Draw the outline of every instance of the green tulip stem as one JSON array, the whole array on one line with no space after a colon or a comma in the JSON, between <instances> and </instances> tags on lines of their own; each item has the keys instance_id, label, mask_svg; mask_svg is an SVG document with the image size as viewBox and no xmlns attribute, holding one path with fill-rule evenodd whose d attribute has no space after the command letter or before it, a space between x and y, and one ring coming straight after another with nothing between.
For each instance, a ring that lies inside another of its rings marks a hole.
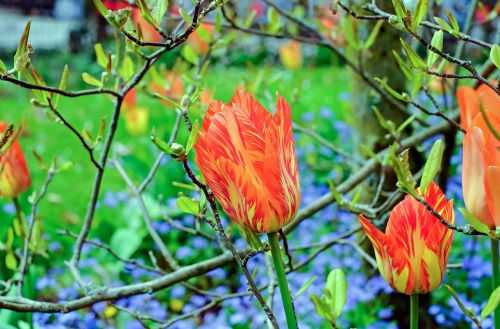
<instances>
[{"instance_id":1,"label":"green tulip stem","mask_svg":"<svg viewBox=\"0 0 500 329\"><path fill-rule=\"evenodd\" d=\"M410 297L410 329L418 329L418 309L419 311L418 302L419 304L418 299L419 295L417 294L412 294Z\"/></svg>"},{"instance_id":2,"label":"green tulip stem","mask_svg":"<svg viewBox=\"0 0 500 329\"><path fill-rule=\"evenodd\" d=\"M279 287L280 288L281 296L288 326L288 329L298 329L297 321L290 291L288 285L283 261L280 248L279 241L278 232L271 232L273 233L268 233L268 237L271 249L272 256L276 274Z\"/></svg>"},{"instance_id":3,"label":"green tulip stem","mask_svg":"<svg viewBox=\"0 0 500 329\"><path fill-rule=\"evenodd\" d=\"M492 291L494 291L500 284L499 253L499 241L495 239L491 239L492 262ZM500 309L498 306L494 312L494 325L495 329L500 329Z\"/></svg>"}]
</instances>

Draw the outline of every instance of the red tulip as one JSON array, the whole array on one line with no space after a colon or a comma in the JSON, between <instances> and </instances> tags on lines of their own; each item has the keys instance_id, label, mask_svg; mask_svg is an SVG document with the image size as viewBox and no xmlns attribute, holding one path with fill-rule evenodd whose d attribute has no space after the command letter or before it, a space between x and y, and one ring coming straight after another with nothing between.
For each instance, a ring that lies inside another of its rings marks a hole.
<instances>
[{"instance_id":1,"label":"red tulip","mask_svg":"<svg viewBox=\"0 0 500 329\"><path fill-rule=\"evenodd\" d=\"M23 153L17 140L14 140L12 143L4 153L0 155L0 197L11 198L17 197L20 194L26 190L31 186L31 180ZM7 128L6 122L0 122L0 135L4 133Z\"/></svg>"},{"instance_id":2,"label":"red tulip","mask_svg":"<svg viewBox=\"0 0 500 329\"><path fill-rule=\"evenodd\" d=\"M447 260L454 231L449 229L427 210L424 205L408 194L403 201L396 205L390 214L385 233L382 232L363 216L359 216L362 227L373 244L379 269L383 277L395 290L409 295L417 293L425 293L435 290L441 283L446 268ZM440 215L450 223L454 223L453 201L447 201L443 193L436 184L432 183L427 189L423 197Z\"/></svg>"},{"instance_id":3,"label":"red tulip","mask_svg":"<svg viewBox=\"0 0 500 329\"><path fill-rule=\"evenodd\" d=\"M195 159L207 183L228 215L242 227L257 233L274 232L280 229L293 219L298 209L301 197L297 162L295 154L292 132L290 106L278 93L277 98L276 112L273 116L268 112L246 91L239 91L234 95L229 104L218 102L212 102L204 119L195 147L197 153Z\"/></svg>"}]
</instances>

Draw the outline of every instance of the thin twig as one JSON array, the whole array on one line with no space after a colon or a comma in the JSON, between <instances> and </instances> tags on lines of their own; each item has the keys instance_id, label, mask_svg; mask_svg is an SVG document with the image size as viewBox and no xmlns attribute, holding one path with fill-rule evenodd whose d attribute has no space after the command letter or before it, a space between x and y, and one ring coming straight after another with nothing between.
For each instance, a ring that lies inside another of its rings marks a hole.
<instances>
[{"instance_id":1,"label":"thin twig","mask_svg":"<svg viewBox=\"0 0 500 329\"><path fill-rule=\"evenodd\" d=\"M29 270L30 262L30 252L29 247L33 233L34 228L37 220L38 209L38 205L45 195L47 191L48 187L52 180L55 174L55 170L53 168L49 168L47 173L47 177L41 189L39 194L32 204L31 213L31 221L29 225L28 231L24 242L23 255L21 259L20 272L20 278L18 283L19 293L21 296L24 283L24 279Z\"/></svg>"}]
</instances>

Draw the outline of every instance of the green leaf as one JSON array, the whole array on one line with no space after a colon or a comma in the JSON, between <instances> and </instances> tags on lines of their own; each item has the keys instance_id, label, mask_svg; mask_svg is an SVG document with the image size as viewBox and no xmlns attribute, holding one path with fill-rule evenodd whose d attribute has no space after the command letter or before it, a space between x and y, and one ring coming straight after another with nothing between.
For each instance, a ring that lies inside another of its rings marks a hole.
<instances>
[{"instance_id":1,"label":"green leaf","mask_svg":"<svg viewBox=\"0 0 500 329\"><path fill-rule=\"evenodd\" d=\"M451 26L445 21L439 17L434 17L435 22L444 30L449 33L453 30Z\"/></svg>"},{"instance_id":2,"label":"green leaf","mask_svg":"<svg viewBox=\"0 0 500 329\"><path fill-rule=\"evenodd\" d=\"M145 236L145 232L143 230L139 230L128 228L120 228L115 231L111 237L110 244L111 249L119 256L126 259L130 258L139 248Z\"/></svg>"},{"instance_id":3,"label":"green leaf","mask_svg":"<svg viewBox=\"0 0 500 329\"><path fill-rule=\"evenodd\" d=\"M453 31L452 35L457 36L459 33L459 26L458 22L454 16L450 11L446 10L446 12L448 19L451 24L452 30Z\"/></svg>"},{"instance_id":4,"label":"green leaf","mask_svg":"<svg viewBox=\"0 0 500 329\"><path fill-rule=\"evenodd\" d=\"M491 294L489 298L487 303L481 312L480 316L483 319L490 315L498 306L500 302L500 287L497 287Z\"/></svg>"},{"instance_id":5,"label":"green leaf","mask_svg":"<svg viewBox=\"0 0 500 329\"><path fill-rule=\"evenodd\" d=\"M255 18L257 14L258 13L254 10L251 10L248 16L246 17L244 22L243 23L243 27L248 28L250 28L253 23Z\"/></svg>"},{"instance_id":6,"label":"green leaf","mask_svg":"<svg viewBox=\"0 0 500 329\"><path fill-rule=\"evenodd\" d=\"M14 65L15 69L19 72L18 74L20 77L20 71L24 69L29 61L30 45L29 47L28 40L30 31L31 21L32 20L28 20L20 40L18 47L14 56Z\"/></svg>"},{"instance_id":7,"label":"green leaf","mask_svg":"<svg viewBox=\"0 0 500 329\"><path fill-rule=\"evenodd\" d=\"M381 84L383 88L387 91L393 96L398 99L404 101L406 101L406 99L403 95L396 91L391 87L387 84L386 80L385 80L378 78L374 78L374 80Z\"/></svg>"},{"instance_id":8,"label":"green leaf","mask_svg":"<svg viewBox=\"0 0 500 329\"><path fill-rule=\"evenodd\" d=\"M244 234L247 242L254 251L258 251L263 250L263 245L261 241L257 235L253 230L246 226L244 226L243 229Z\"/></svg>"},{"instance_id":9,"label":"green leaf","mask_svg":"<svg viewBox=\"0 0 500 329\"><path fill-rule=\"evenodd\" d=\"M100 13L103 17L106 17L107 9L104 5L101 0L93 0L93 2L95 6Z\"/></svg>"},{"instance_id":10,"label":"green leaf","mask_svg":"<svg viewBox=\"0 0 500 329\"><path fill-rule=\"evenodd\" d=\"M366 50L370 48L372 46L376 39L380 30L380 29L384 22L384 20L379 20L375 25L370 33L370 34L366 40L363 45L363 48Z\"/></svg>"},{"instance_id":11,"label":"green leaf","mask_svg":"<svg viewBox=\"0 0 500 329\"><path fill-rule=\"evenodd\" d=\"M405 128L412 122L414 121L417 116L414 114L406 119L396 130L397 133L402 133Z\"/></svg>"},{"instance_id":12,"label":"green leaf","mask_svg":"<svg viewBox=\"0 0 500 329\"><path fill-rule=\"evenodd\" d=\"M273 7L269 7L267 14L268 28L268 32L273 33L275 33L279 31L281 27L281 16Z\"/></svg>"},{"instance_id":13,"label":"green leaf","mask_svg":"<svg viewBox=\"0 0 500 329\"><path fill-rule=\"evenodd\" d=\"M406 17L406 9L402 0L392 0L394 8L395 8L396 15L402 20Z\"/></svg>"},{"instance_id":14,"label":"green leaf","mask_svg":"<svg viewBox=\"0 0 500 329\"><path fill-rule=\"evenodd\" d=\"M221 10L217 10L215 16L215 22L214 20L215 27L215 31L216 29L217 33L221 34L222 30L222 24L223 16L221 12Z\"/></svg>"},{"instance_id":15,"label":"green leaf","mask_svg":"<svg viewBox=\"0 0 500 329\"><path fill-rule=\"evenodd\" d=\"M96 55L97 62L101 67L106 68L107 68L108 64L108 57L104 51L103 47L101 43L98 43L94 45L94 47Z\"/></svg>"},{"instance_id":16,"label":"green leaf","mask_svg":"<svg viewBox=\"0 0 500 329\"><path fill-rule=\"evenodd\" d=\"M498 44L494 44L490 52L490 58L491 60L497 68L498 69L500 69L500 47Z\"/></svg>"},{"instance_id":17,"label":"green leaf","mask_svg":"<svg viewBox=\"0 0 500 329\"><path fill-rule=\"evenodd\" d=\"M396 152L396 143L391 148L391 156L392 164L398 179L398 183L397 184L403 192L411 195L415 197L419 197L415 191L415 186L416 184L410 169L409 158L409 151L410 150L406 149L398 155Z\"/></svg>"},{"instance_id":18,"label":"green leaf","mask_svg":"<svg viewBox=\"0 0 500 329\"><path fill-rule=\"evenodd\" d=\"M326 297L327 302L331 309L333 310L336 317L339 317L344 306L347 300L347 283L344 272L340 269L333 269L329 274L327 278L326 289L331 295Z\"/></svg>"},{"instance_id":19,"label":"green leaf","mask_svg":"<svg viewBox=\"0 0 500 329\"><path fill-rule=\"evenodd\" d=\"M7 72L8 71L6 66L2 60L0 58L0 74L3 74Z\"/></svg>"},{"instance_id":20,"label":"green leaf","mask_svg":"<svg viewBox=\"0 0 500 329\"><path fill-rule=\"evenodd\" d=\"M137 0L136 2L138 6L141 13L141 16L150 24L154 27L156 27L158 24L155 20L145 0Z\"/></svg>"},{"instance_id":21,"label":"green leaf","mask_svg":"<svg viewBox=\"0 0 500 329\"><path fill-rule=\"evenodd\" d=\"M180 104L177 102L176 102L170 98L158 93L154 93L154 96L166 101L175 108L180 108Z\"/></svg>"},{"instance_id":22,"label":"green leaf","mask_svg":"<svg viewBox=\"0 0 500 329\"><path fill-rule=\"evenodd\" d=\"M153 131L151 135L151 139L156 146L162 151L168 154L169 154L173 151L172 150L169 144L158 137L157 138L156 129L153 129Z\"/></svg>"},{"instance_id":23,"label":"green leaf","mask_svg":"<svg viewBox=\"0 0 500 329\"><path fill-rule=\"evenodd\" d=\"M199 57L195 50L188 44L186 44L183 48L181 54L182 52L183 57L189 62L194 65L196 65L198 62Z\"/></svg>"},{"instance_id":24,"label":"green leaf","mask_svg":"<svg viewBox=\"0 0 500 329\"><path fill-rule=\"evenodd\" d=\"M188 12L186 12L181 6L179 9L179 13L185 22L187 22L190 26L193 22L193 21L191 17Z\"/></svg>"},{"instance_id":25,"label":"green leaf","mask_svg":"<svg viewBox=\"0 0 500 329\"><path fill-rule=\"evenodd\" d=\"M32 328L27 322L20 320L18 322L18 329L32 329Z\"/></svg>"},{"instance_id":26,"label":"green leaf","mask_svg":"<svg viewBox=\"0 0 500 329\"><path fill-rule=\"evenodd\" d=\"M159 25L162 21L168 8L168 4L169 4L168 0L157 0L156 6L155 6L154 10L154 14L156 21L157 21Z\"/></svg>"},{"instance_id":27,"label":"green leaf","mask_svg":"<svg viewBox=\"0 0 500 329\"><path fill-rule=\"evenodd\" d=\"M416 32L422 20L424 19L429 7L429 0L419 0L417 4L413 15L413 19L411 27L413 32Z\"/></svg>"},{"instance_id":28,"label":"green leaf","mask_svg":"<svg viewBox=\"0 0 500 329\"><path fill-rule=\"evenodd\" d=\"M124 81L128 81L134 74L135 68L134 62L132 60L129 56L125 56L125 57L122 62L119 71L120 75Z\"/></svg>"},{"instance_id":29,"label":"green leaf","mask_svg":"<svg viewBox=\"0 0 500 329\"><path fill-rule=\"evenodd\" d=\"M411 80L413 73L409 65L404 61L403 60L396 51L393 50L392 52L401 70L405 76L408 80Z\"/></svg>"},{"instance_id":30,"label":"green leaf","mask_svg":"<svg viewBox=\"0 0 500 329\"><path fill-rule=\"evenodd\" d=\"M66 64L63 70L62 76L60 82L58 89L61 90L66 90L68 77L69 73L68 65ZM57 108L60 95L59 94L55 94L54 97L54 106Z\"/></svg>"},{"instance_id":31,"label":"green leaf","mask_svg":"<svg viewBox=\"0 0 500 329\"><path fill-rule=\"evenodd\" d=\"M443 46L443 40L444 34L442 30L437 30L434 34L431 41L431 45L438 49L438 50L442 50ZM433 51L429 50L428 53L427 62L427 66L428 68L432 68L439 57L439 55Z\"/></svg>"},{"instance_id":32,"label":"green leaf","mask_svg":"<svg viewBox=\"0 0 500 329\"><path fill-rule=\"evenodd\" d=\"M420 186L422 193L424 193L433 180L437 173L441 167L442 158L444 150L444 145L441 139L438 139L434 144L430 152L424 167L422 176Z\"/></svg>"},{"instance_id":33,"label":"green leaf","mask_svg":"<svg viewBox=\"0 0 500 329\"><path fill-rule=\"evenodd\" d=\"M413 50L409 44L405 42L401 37L400 39L401 43L410 61L410 62L414 68L418 68L425 69L427 68L426 64L418 54Z\"/></svg>"},{"instance_id":34,"label":"green leaf","mask_svg":"<svg viewBox=\"0 0 500 329\"><path fill-rule=\"evenodd\" d=\"M411 97L414 98L415 98L417 94L420 90L422 86L423 82L423 79L425 75L424 71L418 71L413 77L411 80L412 82Z\"/></svg>"},{"instance_id":35,"label":"green leaf","mask_svg":"<svg viewBox=\"0 0 500 329\"><path fill-rule=\"evenodd\" d=\"M7 268L13 271L15 271L17 268L17 260L13 252L12 251L8 251L5 257L5 264Z\"/></svg>"},{"instance_id":36,"label":"green leaf","mask_svg":"<svg viewBox=\"0 0 500 329\"><path fill-rule=\"evenodd\" d=\"M487 234L490 232L490 228L482 222L465 208L459 208L457 209L461 212L468 223L471 226L477 231L482 233Z\"/></svg>"},{"instance_id":37,"label":"green leaf","mask_svg":"<svg viewBox=\"0 0 500 329\"><path fill-rule=\"evenodd\" d=\"M195 120L192 126L192 128L187 142L186 149L186 154L188 154L194 145L196 141L200 129L200 125L198 120Z\"/></svg>"},{"instance_id":38,"label":"green leaf","mask_svg":"<svg viewBox=\"0 0 500 329\"><path fill-rule=\"evenodd\" d=\"M401 31L406 31L406 28L403 22L400 18L395 15L391 15L388 20L388 23L392 26Z\"/></svg>"},{"instance_id":39,"label":"green leaf","mask_svg":"<svg viewBox=\"0 0 500 329\"><path fill-rule=\"evenodd\" d=\"M197 216L199 212L199 202L196 200L192 198L181 196L176 201L177 207L182 211L186 213L195 215Z\"/></svg>"},{"instance_id":40,"label":"green leaf","mask_svg":"<svg viewBox=\"0 0 500 329\"><path fill-rule=\"evenodd\" d=\"M103 85L101 81L95 77L85 72L83 73L82 74L82 79L88 84L101 88L103 87Z\"/></svg>"},{"instance_id":41,"label":"green leaf","mask_svg":"<svg viewBox=\"0 0 500 329\"><path fill-rule=\"evenodd\" d=\"M335 323L336 320L334 316L330 311L324 299L317 296L313 294L310 294L310 297L316 310L317 314L321 317L326 319L330 322L331 322Z\"/></svg>"},{"instance_id":42,"label":"green leaf","mask_svg":"<svg viewBox=\"0 0 500 329\"><path fill-rule=\"evenodd\" d=\"M329 181L329 185L330 191L334 197L336 201L339 205L343 205L344 204L344 200L341 194L336 188L333 182L334 181Z\"/></svg>"},{"instance_id":43,"label":"green leaf","mask_svg":"<svg viewBox=\"0 0 500 329\"><path fill-rule=\"evenodd\" d=\"M300 295L307 290L307 289L317 278L317 276L313 276L313 277L306 281L303 285L297 292L294 296L293 299L295 299Z\"/></svg>"},{"instance_id":44,"label":"green leaf","mask_svg":"<svg viewBox=\"0 0 500 329\"><path fill-rule=\"evenodd\" d=\"M355 23L356 25L355 19L351 17L353 16L348 16L343 19L341 24L343 33L347 41L348 45L356 50L359 50L359 43L356 31Z\"/></svg>"}]
</instances>

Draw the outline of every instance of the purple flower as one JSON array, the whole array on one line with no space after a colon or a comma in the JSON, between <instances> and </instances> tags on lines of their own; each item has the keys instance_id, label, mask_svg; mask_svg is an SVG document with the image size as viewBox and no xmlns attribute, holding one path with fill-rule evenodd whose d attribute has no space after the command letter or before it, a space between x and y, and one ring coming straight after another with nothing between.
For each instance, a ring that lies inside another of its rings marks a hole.
<instances>
[{"instance_id":1,"label":"purple flower","mask_svg":"<svg viewBox=\"0 0 500 329\"><path fill-rule=\"evenodd\" d=\"M176 256L178 259L182 259L190 257L193 255L193 251L190 247L184 246L180 246L176 251Z\"/></svg>"},{"instance_id":2,"label":"purple flower","mask_svg":"<svg viewBox=\"0 0 500 329\"><path fill-rule=\"evenodd\" d=\"M175 285L170 291L170 296L177 299L183 298L186 294L186 289L185 287L180 285Z\"/></svg>"},{"instance_id":3,"label":"purple flower","mask_svg":"<svg viewBox=\"0 0 500 329\"><path fill-rule=\"evenodd\" d=\"M314 116L312 112L306 112L302 115L301 119L306 122L312 121L314 118Z\"/></svg>"},{"instance_id":4,"label":"purple flower","mask_svg":"<svg viewBox=\"0 0 500 329\"><path fill-rule=\"evenodd\" d=\"M16 210L14 204L10 203L6 203L8 204L3 205L3 210L7 215L11 215L12 216L16 214Z\"/></svg>"}]
</instances>

